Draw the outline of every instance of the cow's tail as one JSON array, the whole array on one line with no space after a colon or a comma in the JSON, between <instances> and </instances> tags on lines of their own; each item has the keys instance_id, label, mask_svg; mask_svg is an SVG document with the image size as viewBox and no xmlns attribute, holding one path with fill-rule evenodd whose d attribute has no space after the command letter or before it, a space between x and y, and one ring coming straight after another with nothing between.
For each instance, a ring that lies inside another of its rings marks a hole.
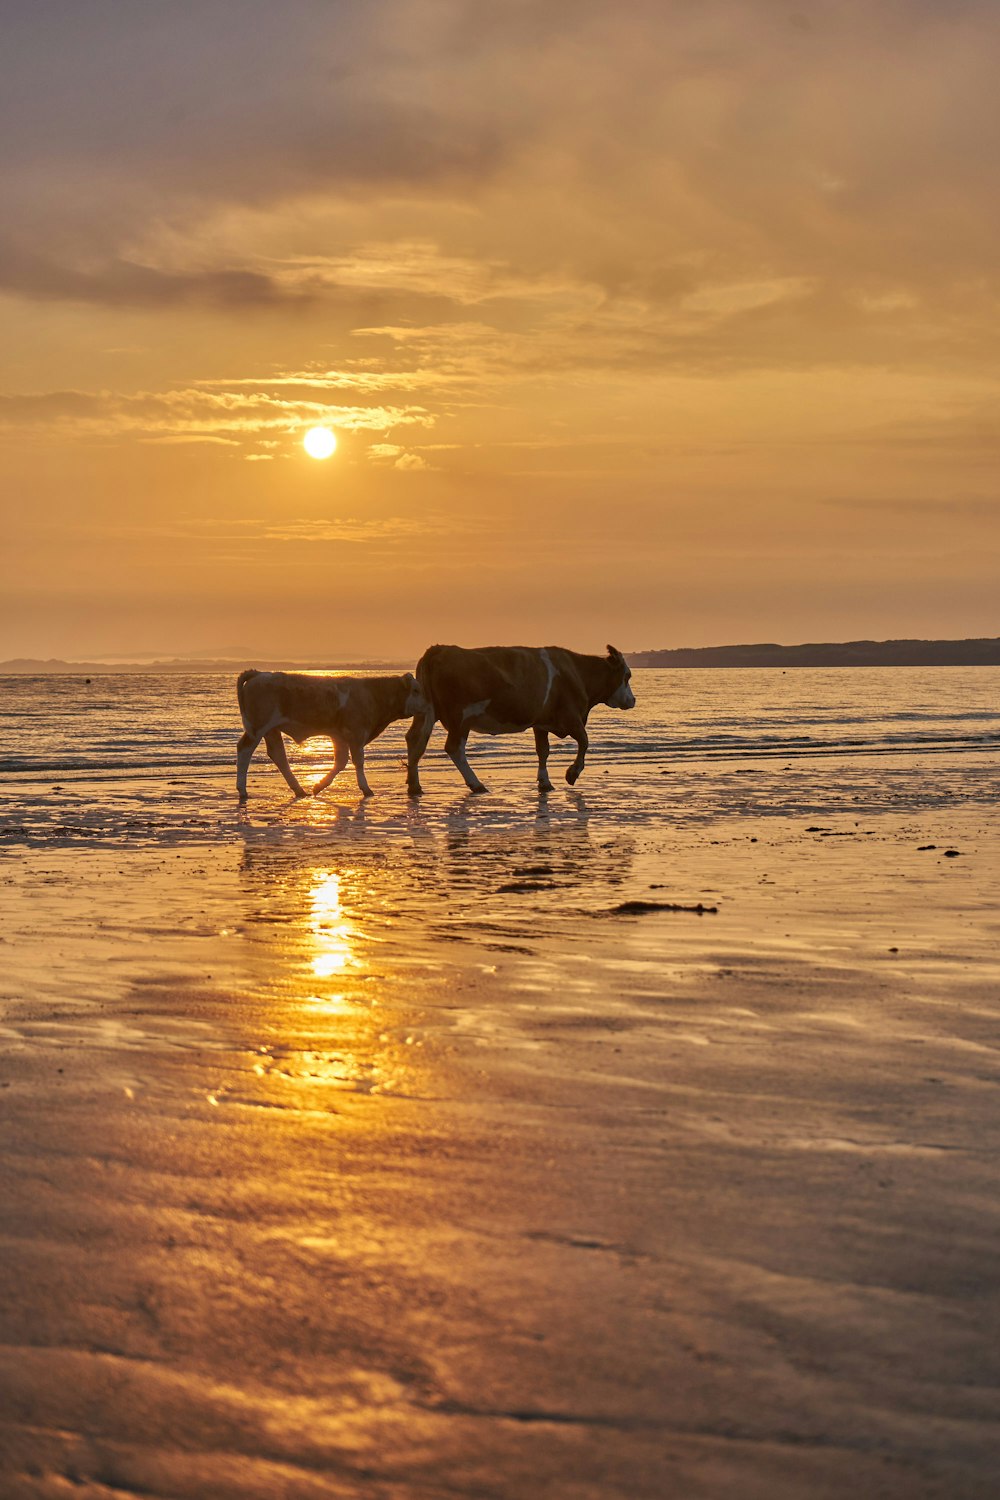
<instances>
[{"instance_id":1,"label":"cow's tail","mask_svg":"<svg viewBox=\"0 0 1000 1500\"><path fill-rule=\"evenodd\" d=\"M438 705L435 691L437 674L435 670L438 656L443 648L439 645L433 645L424 652L417 664L415 674L418 684L431 704L436 716Z\"/></svg>"},{"instance_id":2,"label":"cow's tail","mask_svg":"<svg viewBox=\"0 0 1000 1500\"><path fill-rule=\"evenodd\" d=\"M246 669L238 675L236 687L238 703L242 721L247 732L251 732L251 727L245 703L244 689L247 683L259 674L257 669Z\"/></svg>"}]
</instances>

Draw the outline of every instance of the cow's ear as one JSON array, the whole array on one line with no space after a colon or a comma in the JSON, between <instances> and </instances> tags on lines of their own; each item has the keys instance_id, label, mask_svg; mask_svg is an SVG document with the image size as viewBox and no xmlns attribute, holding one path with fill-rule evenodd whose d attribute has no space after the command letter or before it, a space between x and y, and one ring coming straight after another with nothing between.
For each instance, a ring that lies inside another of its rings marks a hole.
<instances>
[{"instance_id":1,"label":"cow's ear","mask_svg":"<svg viewBox=\"0 0 1000 1500\"><path fill-rule=\"evenodd\" d=\"M622 654L619 650L609 643L607 646L607 651L610 658L620 658Z\"/></svg>"}]
</instances>

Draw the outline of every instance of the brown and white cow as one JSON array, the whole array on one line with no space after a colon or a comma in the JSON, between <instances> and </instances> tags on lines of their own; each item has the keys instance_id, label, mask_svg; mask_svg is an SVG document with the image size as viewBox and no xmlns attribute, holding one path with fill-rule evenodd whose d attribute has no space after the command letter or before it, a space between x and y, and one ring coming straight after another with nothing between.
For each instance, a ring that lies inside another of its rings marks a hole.
<instances>
[{"instance_id":1,"label":"brown and white cow","mask_svg":"<svg viewBox=\"0 0 1000 1500\"><path fill-rule=\"evenodd\" d=\"M417 680L430 704L430 710L416 716L406 736L408 749L408 789L411 795L421 794L418 767L436 720L443 722L447 732L445 748L473 793L487 790L469 766L465 749L470 730L496 735L533 729L539 764L538 785L542 793L553 789L547 770L550 733L577 741L577 755L565 774L571 786L581 775L589 742L585 726L590 711L597 703L628 710L636 704L629 680L632 674L621 651L608 645L606 657L584 655L559 647L494 647L467 649L451 645L434 645L425 652L416 667Z\"/></svg>"},{"instance_id":2,"label":"brown and white cow","mask_svg":"<svg viewBox=\"0 0 1000 1500\"><path fill-rule=\"evenodd\" d=\"M237 697L245 731L237 745L237 784L240 802L247 801L247 773L254 750L263 737L268 754L296 796L307 795L289 767L282 737L283 732L299 743L314 736L329 736L334 743L335 759L333 768L312 787L313 796L327 787L352 758L359 788L365 797L373 795L364 773L364 747L382 733L390 722L427 711L428 704L412 672L401 676L362 678L248 670L241 673L237 681Z\"/></svg>"}]
</instances>

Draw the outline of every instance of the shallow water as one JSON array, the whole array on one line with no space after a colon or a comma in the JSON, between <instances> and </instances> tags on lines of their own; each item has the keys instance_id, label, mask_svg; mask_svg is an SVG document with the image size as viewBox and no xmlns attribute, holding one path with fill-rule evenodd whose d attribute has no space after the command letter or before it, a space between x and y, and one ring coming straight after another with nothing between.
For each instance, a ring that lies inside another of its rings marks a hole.
<instances>
[{"instance_id":1,"label":"shallow water","mask_svg":"<svg viewBox=\"0 0 1000 1500\"><path fill-rule=\"evenodd\" d=\"M235 741L241 729L230 675L0 678L0 842L29 844L89 842L151 844L240 837L247 826L271 828L273 835L336 832L348 817L387 835L461 814L480 828L522 826L526 817L598 819L616 825L700 823L737 814L826 816L853 811L864 814L997 801L1000 763L1000 668L984 668L670 671L642 669L633 674L638 706L630 713L594 710L587 772L572 792L560 780L574 747L556 742L550 765L558 791L541 805L534 789L534 756L531 736L472 737L469 756L496 794L473 809L456 771L443 754L443 731L438 726L421 770L427 794L418 813L403 795L404 722L393 724L369 750L370 777L378 798L362 811L350 768L317 802L290 803L285 785L259 747L250 771L250 809L239 815L234 795ZM328 741L288 746L292 765L309 784L332 763Z\"/></svg>"}]
</instances>

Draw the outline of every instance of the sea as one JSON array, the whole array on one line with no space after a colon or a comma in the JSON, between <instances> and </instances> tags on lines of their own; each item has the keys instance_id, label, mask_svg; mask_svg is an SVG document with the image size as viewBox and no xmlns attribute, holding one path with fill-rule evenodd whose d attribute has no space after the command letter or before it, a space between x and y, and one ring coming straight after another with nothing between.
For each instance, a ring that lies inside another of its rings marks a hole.
<instances>
[{"instance_id":1,"label":"sea","mask_svg":"<svg viewBox=\"0 0 1000 1500\"><path fill-rule=\"evenodd\" d=\"M635 670L636 708L628 713L596 707L589 722L591 744L584 776L572 790L561 779L576 747L555 741L549 767L557 790L541 800L535 786L535 759L531 734L471 738L468 755L493 796L471 798L443 750L444 731L438 725L422 766L422 817L448 816L476 802L479 822L496 829L516 826L543 802L548 818L585 816L609 824L707 824L736 815L825 817L850 813L862 816L971 804L995 805L1000 797L1000 667ZM241 730L233 674L215 672L161 675L105 674L0 677L0 846L175 844L244 837L248 826L275 838L306 838L333 832L361 803L350 766L321 797L296 803L260 745L250 768L248 807L238 808L235 786L235 745ZM363 810L369 827L404 826L414 807L405 794L405 723L400 722L369 747L366 768L376 796ZM288 749L293 768L307 786L332 764L330 742L318 739Z\"/></svg>"}]
</instances>

